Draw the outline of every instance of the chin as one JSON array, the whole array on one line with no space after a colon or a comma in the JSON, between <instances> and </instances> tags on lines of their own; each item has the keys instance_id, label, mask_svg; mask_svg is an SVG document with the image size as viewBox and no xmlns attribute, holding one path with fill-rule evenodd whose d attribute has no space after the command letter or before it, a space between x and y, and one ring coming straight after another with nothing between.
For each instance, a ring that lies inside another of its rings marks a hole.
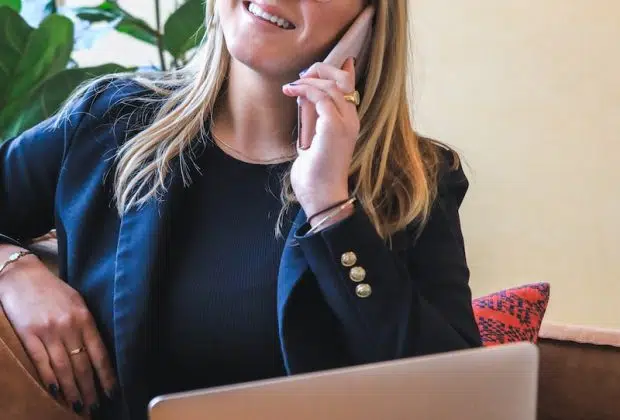
<instances>
[{"instance_id":1,"label":"chin","mask_svg":"<svg viewBox=\"0 0 620 420\"><path fill-rule=\"evenodd\" d=\"M243 64L257 72L267 76L280 79L300 71L305 63L298 44L298 33L293 25L284 28L277 24L268 23L263 19L258 18L249 11L250 3L246 1L230 3L224 1L221 5L221 14L225 41L229 52L233 59Z\"/></svg>"},{"instance_id":2,"label":"chin","mask_svg":"<svg viewBox=\"0 0 620 420\"><path fill-rule=\"evenodd\" d=\"M228 46L231 57L235 60L250 68L256 72L272 78L281 79L291 75L296 75L301 70L302 66L295 58L295 54L287 54L282 52L282 49L275 48L271 46L250 46L246 44L238 45L234 43Z\"/></svg>"}]
</instances>

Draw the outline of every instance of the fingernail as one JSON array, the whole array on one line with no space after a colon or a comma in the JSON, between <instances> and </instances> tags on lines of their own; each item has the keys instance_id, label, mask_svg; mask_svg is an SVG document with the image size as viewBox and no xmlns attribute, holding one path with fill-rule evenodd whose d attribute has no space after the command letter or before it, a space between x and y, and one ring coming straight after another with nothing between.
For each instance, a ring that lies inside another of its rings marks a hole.
<instances>
[{"instance_id":1,"label":"fingernail","mask_svg":"<svg viewBox=\"0 0 620 420\"><path fill-rule=\"evenodd\" d=\"M74 401L72 404L73 411L78 414L80 414L83 410L84 407L83 406L82 402L78 400L79 401Z\"/></svg>"},{"instance_id":2,"label":"fingernail","mask_svg":"<svg viewBox=\"0 0 620 420\"><path fill-rule=\"evenodd\" d=\"M292 82L287 85L289 86L295 86L299 83L296 82Z\"/></svg>"},{"instance_id":3,"label":"fingernail","mask_svg":"<svg viewBox=\"0 0 620 420\"><path fill-rule=\"evenodd\" d=\"M93 403L95 404L91 404L89 408L89 413L92 417L93 416L99 413L100 405L97 403Z\"/></svg>"},{"instance_id":4,"label":"fingernail","mask_svg":"<svg viewBox=\"0 0 620 420\"><path fill-rule=\"evenodd\" d=\"M58 398L59 390L58 386L55 384L49 384L48 387L49 392L52 396L52 397L56 399Z\"/></svg>"},{"instance_id":5,"label":"fingernail","mask_svg":"<svg viewBox=\"0 0 620 420\"><path fill-rule=\"evenodd\" d=\"M307 72L309 68L305 68L307 69L302 70L299 74L300 78L301 77Z\"/></svg>"},{"instance_id":6,"label":"fingernail","mask_svg":"<svg viewBox=\"0 0 620 420\"><path fill-rule=\"evenodd\" d=\"M115 396L118 389L118 388L115 384L113 387L106 390L105 391L106 396L111 400L114 399Z\"/></svg>"}]
</instances>

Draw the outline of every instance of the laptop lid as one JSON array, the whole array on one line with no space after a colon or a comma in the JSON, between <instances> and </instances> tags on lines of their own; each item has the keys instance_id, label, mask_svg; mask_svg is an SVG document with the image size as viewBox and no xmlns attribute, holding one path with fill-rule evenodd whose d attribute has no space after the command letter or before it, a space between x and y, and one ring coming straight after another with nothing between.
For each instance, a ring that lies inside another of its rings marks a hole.
<instances>
[{"instance_id":1,"label":"laptop lid","mask_svg":"<svg viewBox=\"0 0 620 420\"><path fill-rule=\"evenodd\" d=\"M153 399L149 405L150 420L239 420L243 419L262 420L324 420L328 419L349 420L376 420L425 419L458 420L500 419L505 420L534 420L536 416L538 365L538 348L531 343L519 343L486 348L474 349L358 366L235 385L161 396Z\"/></svg>"}]
</instances>

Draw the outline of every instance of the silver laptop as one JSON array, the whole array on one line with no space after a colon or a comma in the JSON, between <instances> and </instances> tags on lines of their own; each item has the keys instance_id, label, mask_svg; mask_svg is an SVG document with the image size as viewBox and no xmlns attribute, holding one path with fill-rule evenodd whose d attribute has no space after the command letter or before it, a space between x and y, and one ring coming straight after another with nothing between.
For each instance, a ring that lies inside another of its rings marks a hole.
<instances>
[{"instance_id":1,"label":"silver laptop","mask_svg":"<svg viewBox=\"0 0 620 420\"><path fill-rule=\"evenodd\" d=\"M468 420L492 419L511 420L535 420L536 414L538 371L538 348L531 343L519 343L486 348L459 351L430 356L404 359L242 384L160 396L152 400L149 405L150 420L337 420L403 420L407 419Z\"/></svg>"}]
</instances>

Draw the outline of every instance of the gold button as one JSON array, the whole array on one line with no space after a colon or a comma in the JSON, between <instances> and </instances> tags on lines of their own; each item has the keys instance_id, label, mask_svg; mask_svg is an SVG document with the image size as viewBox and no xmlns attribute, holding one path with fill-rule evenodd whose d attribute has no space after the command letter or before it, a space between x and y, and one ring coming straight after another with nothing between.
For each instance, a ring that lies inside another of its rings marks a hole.
<instances>
[{"instance_id":1,"label":"gold button","mask_svg":"<svg viewBox=\"0 0 620 420\"><path fill-rule=\"evenodd\" d=\"M356 295L361 298L366 298L370 296L372 292L372 289L370 285L365 283L361 283L363 284L358 284L356 287Z\"/></svg>"},{"instance_id":2,"label":"gold button","mask_svg":"<svg viewBox=\"0 0 620 420\"><path fill-rule=\"evenodd\" d=\"M366 273L365 269L359 266L357 266L350 269L349 276L351 280L358 283L362 281L366 278Z\"/></svg>"},{"instance_id":3,"label":"gold button","mask_svg":"<svg viewBox=\"0 0 620 420\"><path fill-rule=\"evenodd\" d=\"M357 255L353 252L346 252L342 254L341 259L341 264L346 267L350 267L354 265L357 261Z\"/></svg>"}]
</instances>

